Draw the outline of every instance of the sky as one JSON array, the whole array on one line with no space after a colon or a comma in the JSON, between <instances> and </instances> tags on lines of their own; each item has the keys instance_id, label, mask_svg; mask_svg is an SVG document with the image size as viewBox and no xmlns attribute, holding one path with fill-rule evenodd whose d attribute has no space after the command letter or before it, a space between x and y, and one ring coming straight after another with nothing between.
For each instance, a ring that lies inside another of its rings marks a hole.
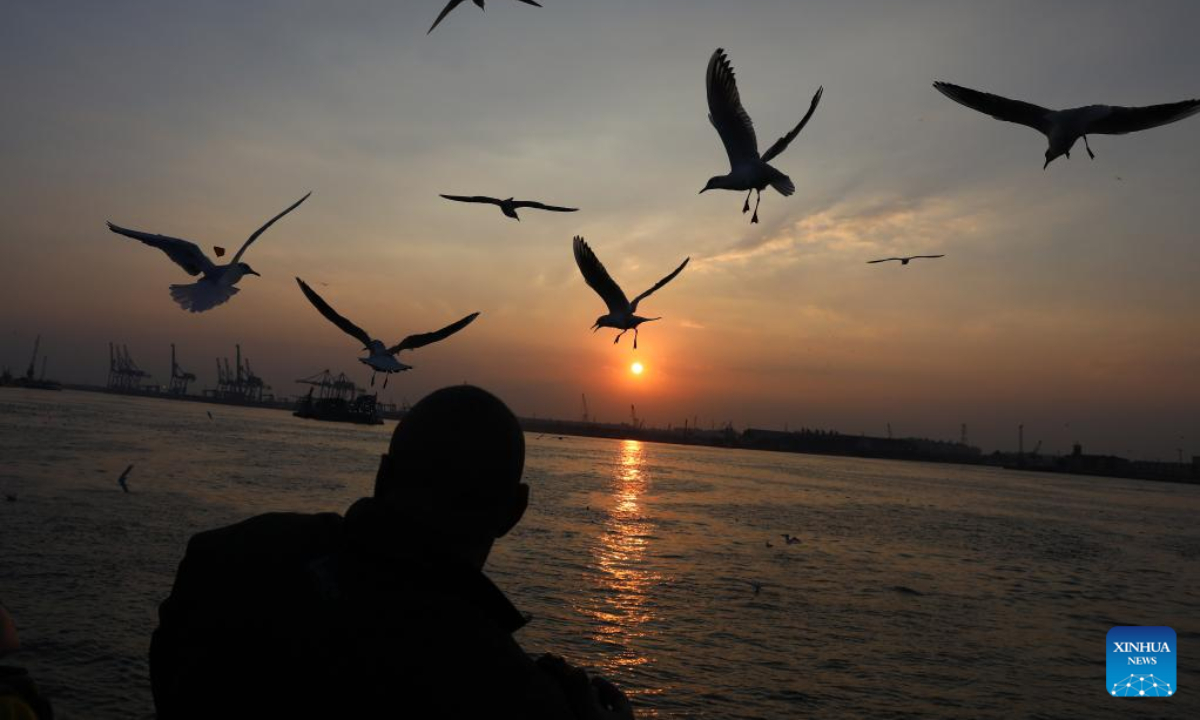
<instances>
[{"instance_id":1,"label":"sky","mask_svg":"<svg viewBox=\"0 0 1200 720\"><path fill-rule=\"evenodd\" d=\"M0 248L7 271L0 287L0 363L22 372L39 332L53 378L102 384L110 340L127 345L136 362L165 384L172 341L201 387L214 385L213 358L241 349L278 395L302 392L292 381L327 368L369 381L354 343L308 306L292 278L303 277L341 312L389 344L480 310L481 318L454 338L401 357L415 370L392 378L380 399L411 403L438 386L467 380L495 391L521 415L578 418L584 393L593 417L624 421L632 403L646 423L837 429L853 433L957 439L961 423L983 449L1015 449L1018 424L1049 453L1083 449L1150 459L1200 454L1200 247L1194 222L1200 161L1200 117L1129 136L1092 136L1093 162L1081 148L1042 171L1045 139L1033 130L988 119L941 96L930 85L939 79L1052 107L1153 104L1200 97L1199 5L1193 2L800 2L796 0L545 0L543 9L494 0L483 13L467 2L427 36L442 0L205 2L8 0L0 28ZM706 115L704 68L717 47L726 48L763 149L799 121L818 85L826 92L810 124L774 164L796 182L794 197L764 192L758 225L749 224L739 192L697 192L729 165ZM310 189L314 196L262 236L245 257L258 272L226 306L195 316L174 306L166 286L191 280L160 252L106 231L105 222L231 248ZM637 348L588 329L605 308L580 277L570 249L581 234L631 296L691 257L687 270L640 308L664 320L645 325ZM438 193L511 196L582 208L578 214L524 213L518 224L492 208L444 202ZM878 256L945 252L945 259L907 266L865 264Z\"/></svg>"}]
</instances>

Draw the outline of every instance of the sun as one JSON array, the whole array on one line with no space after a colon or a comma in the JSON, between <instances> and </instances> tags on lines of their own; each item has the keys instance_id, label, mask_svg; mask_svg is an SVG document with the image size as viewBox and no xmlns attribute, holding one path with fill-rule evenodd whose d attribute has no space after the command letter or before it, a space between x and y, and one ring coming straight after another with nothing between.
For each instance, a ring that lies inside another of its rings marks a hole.
<instances>
[{"instance_id":1,"label":"sun","mask_svg":"<svg viewBox=\"0 0 1200 720\"><path fill-rule=\"evenodd\" d=\"M639 362L634 362L630 367L631 373L635 375L641 375L644 371L644 366Z\"/></svg>"}]
</instances>

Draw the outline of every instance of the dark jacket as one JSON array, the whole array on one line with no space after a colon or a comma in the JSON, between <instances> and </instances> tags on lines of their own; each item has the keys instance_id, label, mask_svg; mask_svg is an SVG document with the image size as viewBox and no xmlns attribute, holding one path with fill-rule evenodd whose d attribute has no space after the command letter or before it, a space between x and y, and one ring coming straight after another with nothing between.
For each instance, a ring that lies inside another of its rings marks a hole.
<instances>
[{"instance_id":1,"label":"dark jacket","mask_svg":"<svg viewBox=\"0 0 1200 720\"><path fill-rule=\"evenodd\" d=\"M352 505L345 518L332 513L311 515L271 513L192 537L170 596L160 605L160 623L151 640L149 668L159 720L199 717L286 717L293 718L388 717L403 718L562 717L562 698L511 636L525 621L501 591L476 569L452 558L412 554L415 544L373 498Z\"/></svg>"}]
</instances>

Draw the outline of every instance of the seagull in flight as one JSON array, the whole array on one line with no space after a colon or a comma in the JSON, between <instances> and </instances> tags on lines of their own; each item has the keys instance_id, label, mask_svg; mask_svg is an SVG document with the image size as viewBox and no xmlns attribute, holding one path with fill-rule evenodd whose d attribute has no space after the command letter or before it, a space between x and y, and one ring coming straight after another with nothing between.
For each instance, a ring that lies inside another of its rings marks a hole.
<instances>
[{"instance_id":1,"label":"seagull in flight","mask_svg":"<svg viewBox=\"0 0 1200 720\"><path fill-rule=\"evenodd\" d=\"M401 351L419 348L446 339L464 328L477 318L480 313L475 312L439 330L427 333L410 335L394 346L387 347L379 340L371 338L366 332L339 314L302 280L296 279L303 293L322 315L336 326L363 344L363 349L369 353L368 358L359 358L359 361L373 369L371 384L375 383L375 372L381 372L385 374L384 388L387 386L387 377L392 373L410 370L412 366L399 362L395 356Z\"/></svg>"},{"instance_id":2,"label":"seagull in flight","mask_svg":"<svg viewBox=\"0 0 1200 720\"><path fill-rule=\"evenodd\" d=\"M781 535L785 540L787 545L800 544L802 540L798 537L792 536L786 533Z\"/></svg>"},{"instance_id":3,"label":"seagull in flight","mask_svg":"<svg viewBox=\"0 0 1200 720\"><path fill-rule=\"evenodd\" d=\"M1062 110L1052 110L1028 103L939 81L932 84L938 91L960 104L1003 121L1025 125L1041 132L1048 137L1049 146L1045 153L1044 169L1055 159L1064 155L1069 159L1070 151L1077 140L1082 137L1089 156L1095 159L1086 135L1093 134L1125 134L1168 124L1188 117L1200 112L1200 100L1196 99L1173 103L1139 107L1093 105Z\"/></svg>"},{"instance_id":4,"label":"seagull in flight","mask_svg":"<svg viewBox=\"0 0 1200 720\"><path fill-rule=\"evenodd\" d=\"M246 263L241 262L241 258L252 243L273 224L296 208L310 196L310 192L267 222L249 237L227 265L215 265L196 244L186 240L127 229L109 222L108 227L112 232L141 241L145 244L162 250L168 257L192 276L204 275L198 282L185 285L170 285L171 296L182 308L194 313L204 312L226 302L240 290L234 285L245 275L260 275ZM223 255L223 248L217 255Z\"/></svg>"},{"instance_id":5,"label":"seagull in flight","mask_svg":"<svg viewBox=\"0 0 1200 720\"><path fill-rule=\"evenodd\" d=\"M427 32L428 36L442 21L448 14L462 4L466 0L450 0ZM539 3L534 0L519 0L520 2L537 7L542 7ZM486 0L472 0L481 10L485 10L485 4Z\"/></svg>"},{"instance_id":6,"label":"seagull in flight","mask_svg":"<svg viewBox=\"0 0 1200 720\"><path fill-rule=\"evenodd\" d=\"M125 493L129 493L129 489L127 485L127 479L134 466L133 464L130 464L118 478L118 483Z\"/></svg>"},{"instance_id":7,"label":"seagull in flight","mask_svg":"<svg viewBox=\"0 0 1200 720\"><path fill-rule=\"evenodd\" d=\"M823 86L814 94L807 112L796 127L777 141L764 153L760 155L753 122L742 106L732 67L723 49L717 49L710 59L706 79L709 119L718 133L726 150L731 168L729 174L710 178L701 193L714 188L748 192L742 213L749 212L750 192L758 192L751 223L758 223L757 212L762 190L770 186L785 197L795 193L795 186L789 177L768 163L784 151L810 120L823 95Z\"/></svg>"},{"instance_id":8,"label":"seagull in flight","mask_svg":"<svg viewBox=\"0 0 1200 720\"><path fill-rule=\"evenodd\" d=\"M945 256L944 254L937 254L935 255L918 255L903 257L892 257L867 261L867 264L873 264L891 261L898 261L903 265L908 265L911 260L918 259L932 259L941 258Z\"/></svg>"},{"instance_id":9,"label":"seagull in flight","mask_svg":"<svg viewBox=\"0 0 1200 720\"><path fill-rule=\"evenodd\" d=\"M503 200L486 196L462 196L441 194L440 197L459 202L492 204L498 206L505 216L520 221L516 209L526 208L557 212L576 212L579 208L572 208L548 205L535 201L515 200L511 197Z\"/></svg>"},{"instance_id":10,"label":"seagull in flight","mask_svg":"<svg viewBox=\"0 0 1200 720\"><path fill-rule=\"evenodd\" d=\"M593 332L602 327L610 327L622 330L614 339L614 345L631 328L635 333L633 348L637 349L638 326L643 322L660 320L660 317L648 318L635 315L640 302L675 278L688 264L690 257L685 259L675 270L630 302L620 287L616 284L582 237L576 236L573 241L573 248L575 260L586 282L605 301L609 311L606 315L600 316L592 327Z\"/></svg>"},{"instance_id":11,"label":"seagull in flight","mask_svg":"<svg viewBox=\"0 0 1200 720\"><path fill-rule=\"evenodd\" d=\"M737 579L738 581L751 586L754 590L754 595L759 595L761 590L764 586L764 584L760 582L742 579Z\"/></svg>"}]
</instances>

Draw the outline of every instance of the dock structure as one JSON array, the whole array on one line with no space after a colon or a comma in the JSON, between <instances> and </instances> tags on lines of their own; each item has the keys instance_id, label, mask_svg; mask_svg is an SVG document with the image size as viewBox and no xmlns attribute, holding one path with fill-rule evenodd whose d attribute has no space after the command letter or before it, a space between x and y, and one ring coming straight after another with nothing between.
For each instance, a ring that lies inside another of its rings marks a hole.
<instances>
[{"instance_id":1,"label":"dock structure","mask_svg":"<svg viewBox=\"0 0 1200 720\"><path fill-rule=\"evenodd\" d=\"M313 389L308 393L313 396L314 392L317 400L342 400L351 401L361 393L365 392L365 388L358 387L344 372L335 376L327 369L308 377L296 380L297 384L310 385Z\"/></svg>"},{"instance_id":2,"label":"dock structure","mask_svg":"<svg viewBox=\"0 0 1200 720\"><path fill-rule=\"evenodd\" d=\"M196 381L196 376L191 373L183 371L176 361L176 350L174 342L171 345L171 373L168 391L174 395L186 395L190 383Z\"/></svg>"},{"instance_id":3,"label":"dock structure","mask_svg":"<svg viewBox=\"0 0 1200 720\"><path fill-rule=\"evenodd\" d=\"M365 395L366 389L359 387L343 372L335 376L329 369L308 377L296 380L298 384L310 385L309 393L299 401L293 414L301 418L361 424L382 424L376 395Z\"/></svg>"},{"instance_id":4,"label":"dock structure","mask_svg":"<svg viewBox=\"0 0 1200 720\"><path fill-rule=\"evenodd\" d=\"M109 342L110 356L110 367L107 382L107 389L122 392L138 392L143 391L143 380L151 375L140 369L131 357L127 346L123 345L119 346Z\"/></svg>"},{"instance_id":5,"label":"dock structure","mask_svg":"<svg viewBox=\"0 0 1200 720\"><path fill-rule=\"evenodd\" d=\"M260 403L273 400L274 396L265 392L271 388L261 378L253 373L248 359L243 360L240 349L240 344L235 345L236 359L232 369L227 358L217 358L218 385L216 389L204 391L206 395L221 400L249 403Z\"/></svg>"}]
</instances>

